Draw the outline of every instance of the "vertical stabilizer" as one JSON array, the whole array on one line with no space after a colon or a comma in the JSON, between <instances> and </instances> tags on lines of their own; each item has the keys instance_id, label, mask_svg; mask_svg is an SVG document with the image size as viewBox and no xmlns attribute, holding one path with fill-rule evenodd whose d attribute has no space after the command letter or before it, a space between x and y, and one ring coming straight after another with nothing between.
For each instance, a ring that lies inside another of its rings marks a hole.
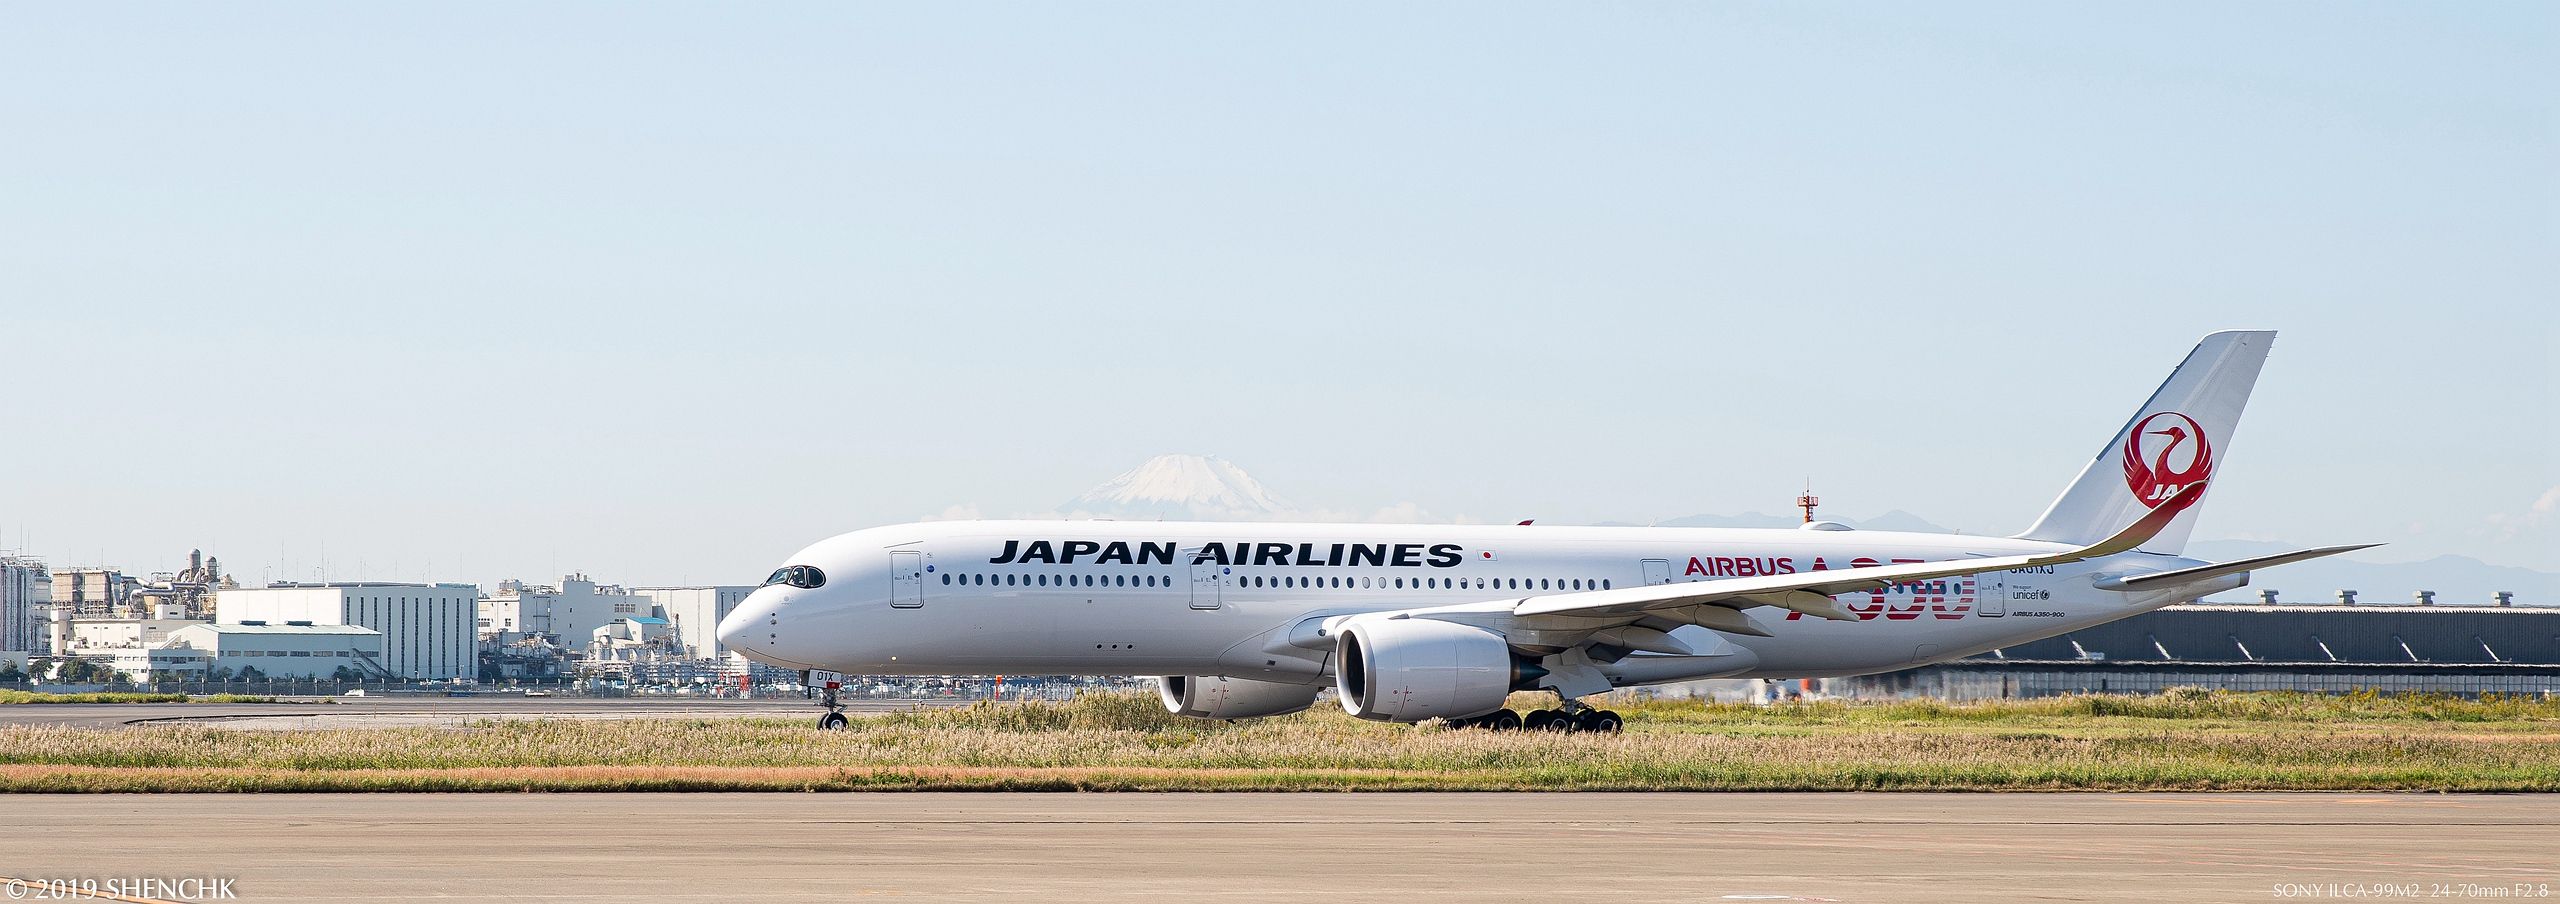
<instances>
[{"instance_id":1,"label":"vertical stabilizer","mask_svg":"<svg viewBox=\"0 0 2560 904\"><path fill-rule=\"evenodd\" d=\"M2044 513L2020 538L2083 544L2112 535L2162 504L2178 505L2184 510L2142 549L2176 554L2187 541L2204 493L2178 494L2187 486L2208 481L2228 455L2234 431L2275 337L2274 331L2225 331L2207 335Z\"/></svg>"}]
</instances>

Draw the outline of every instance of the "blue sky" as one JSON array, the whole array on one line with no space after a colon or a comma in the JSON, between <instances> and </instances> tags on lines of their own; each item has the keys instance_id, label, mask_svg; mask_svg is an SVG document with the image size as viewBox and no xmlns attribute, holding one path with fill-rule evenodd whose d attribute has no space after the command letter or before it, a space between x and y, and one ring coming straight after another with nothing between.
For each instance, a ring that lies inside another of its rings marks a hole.
<instances>
[{"instance_id":1,"label":"blue sky","mask_svg":"<svg viewBox=\"0 0 2560 904\"><path fill-rule=\"evenodd\" d=\"M1403 504L1441 519L1595 521L1783 508L1806 479L1843 515L1905 509L1976 532L2023 528L2196 338L2217 327L2284 331L2197 536L2391 544L2382 559L2455 554L2560 570L2560 368L2555 368L2560 13L2543 4L1378 5L562 5L10 5L0 9L0 367L16 409L0 459L0 546L149 572L202 545L244 577L539 578L572 569L631 582L748 580L815 536L948 511L1039 512L1160 451L1222 454L1303 506L1353 512Z\"/></svg>"}]
</instances>

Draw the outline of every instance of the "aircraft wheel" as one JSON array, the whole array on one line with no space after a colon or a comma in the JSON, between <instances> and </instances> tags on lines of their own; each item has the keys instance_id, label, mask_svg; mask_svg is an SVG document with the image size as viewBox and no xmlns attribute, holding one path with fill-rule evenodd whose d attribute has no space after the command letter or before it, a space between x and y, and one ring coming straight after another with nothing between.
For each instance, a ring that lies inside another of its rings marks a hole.
<instances>
[{"instance_id":1,"label":"aircraft wheel","mask_svg":"<svg viewBox=\"0 0 2560 904\"><path fill-rule=\"evenodd\" d=\"M819 719L818 726L821 730L842 730L848 725L848 718L840 712L828 712Z\"/></svg>"},{"instance_id":2,"label":"aircraft wheel","mask_svg":"<svg viewBox=\"0 0 2560 904\"><path fill-rule=\"evenodd\" d=\"M1540 709L1531 712L1523 719L1523 727L1530 731L1570 731L1570 720L1560 711Z\"/></svg>"},{"instance_id":3,"label":"aircraft wheel","mask_svg":"<svg viewBox=\"0 0 2560 904\"><path fill-rule=\"evenodd\" d=\"M1580 730L1605 733L1619 733L1623 727L1623 719L1617 712L1605 710L1586 710L1582 715Z\"/></svg>"},{"instance_id":4,"label":"aircraft wheel","mask_svg":"<svg viewBox=\"0 0 2560 904\"><path fill-rule=\"evenodd\" d=\"M1479 718L1492 730L1511 731L1522 729L1522 717L1516 712L1506 708Z\"/></svg>"}]
</instances>

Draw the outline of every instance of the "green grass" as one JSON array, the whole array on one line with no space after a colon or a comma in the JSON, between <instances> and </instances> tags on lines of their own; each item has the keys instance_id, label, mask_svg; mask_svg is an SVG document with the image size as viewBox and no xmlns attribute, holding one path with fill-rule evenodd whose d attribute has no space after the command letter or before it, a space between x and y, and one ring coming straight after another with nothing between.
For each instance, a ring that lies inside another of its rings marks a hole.
<instances>
[{"instance_id":1,"label":"green grass","mask_svg":"<svg viewBox=\"0 0 2560 904\"><path fill-rule=\"evenodd\" d=\"M1169 716L1146 694L1089 695L1067 703L1004 703L858 717L846 732L818 732L802 719L721 719L486 721L468 727L256 731L177 725L108 730L43 726L0 728L0 791L446 791L961 789L1014 790L2560 790L2560 702L2541 699L2175 692L2154 697L2080 697L1988 703L1813 703L1767 707L1619 701L1628 731L1614 736L1506 733L1364 723L1327 708L1277 719L1214 724Z\"/></svg>"},{"instance_id":2,"label":"green grass","mask_svg":"<svg viewBox=\"0 0 2560 904\"><path fill-rule=\"evenodd\" d=\"M0 704L103 704L146 703L260 703L275 702L272 697L234 694L217 694L192 697L178 693L94 692L59 694L13 690L0 690Z\"/></svg>"}]
</instances>

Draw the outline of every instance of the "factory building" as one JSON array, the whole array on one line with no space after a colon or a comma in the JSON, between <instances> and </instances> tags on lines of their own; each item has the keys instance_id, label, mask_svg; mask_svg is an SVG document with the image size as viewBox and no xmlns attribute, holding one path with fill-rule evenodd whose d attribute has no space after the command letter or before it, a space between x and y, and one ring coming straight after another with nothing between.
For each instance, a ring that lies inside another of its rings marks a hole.
<instances>
[{"instance_id":1,"label":"factory building","mask_svg":"<svg viewBox=\"0 0 2560 904\"><path fill-rule=\"evenodd\" d=\"M1882 675L1827 680L1822 692L1855 696L1933 696L1952 699L2041 696L2088 692L2152 692L2179 686L2258 690L2484 693L2560 693L2560 606L2336 605L2332 606L2200 604L2173 607L1964 659Z\"/></svg>"},{"instance_id":2,"label":"factory building","mask_svg":"<svg viewBox=\"0 0 2560 904\"><path fill-rule=\"evenodd\" d=\"M223 671L234 676L253 673L272 678L331 678L343 667L370 678L405 674L392 671L385 660L385 633L357 625L263 624L197 624L173 632L166 646L149 652L169 654L171 664L192 655L197 671Z\"/></svg>"},{"instance_id":3,"label":"factory building","mask_svg":"<svg viewBox=\"0 0 2560 904\"><path fill-rule=\"evenodd\" d=\"M51 573L41 561L16 556L0 557L0 652L32 652L41 649L44 643L46 629L38 608L49 605L52 599Z\"/></svg>"},{"instance_id":4,"label":"factory building","mask_svg":"<svg viewBox=\"0 0 2560 904\"><path fill-rule=\"evenodd\" d=\"M477 678L475 617L479 600L477 586L451 583L337 582L329 583L279 583L260 588L221 589L215 602L220 625L262 624L269 626L359 626L380 633L379 660L391 678L432 680Z\"/></svg>"},{"instance_id":5,"label":"factory building","mask_svg":"<svg viewBox=\"0 0 2560 904\"><path fill-rule=\"evenodd\" d=\"M121 673L129 680L136 682L163 680L191 681L201 679L207 671L208 656L200 651L184 648L152 647L135 647L100 651L84 654L81 658L101 663Z\"/></svg>"},{"instance_id":6,"label":"factory building","mask_svg":"<svg viewBox=\"0 0 2560 904\"><path fill-rule=\"evenodd\" d=\"M52 572L50 594L56 610L67 615L87 615L95 617L115 617L125 614L141 581L107 568L72 568Z\"/></svg>"},{"instance_id":7,"label":"factory building","mask_svg":"<svg viewBox=\"0 0 2560 904\"><path fill-rule=\"evenodd\" d=\"M634 592L650 601L659 615L667 620L685 651L686 658L729 660L732 654L717 640L717 624L757 588L745 585L668 587L636 587ZM742 656L737 658L742 668L744 661Z\"/></svg>"},{"instance_id":8,"label":"factory building","mask_svg":"<svg viewBox=\"0 0 2560 904\"><path fill-rule=\"evenodd\" d=\"M173 632L188 627L206 624L208 620L168 617L145 619L81 619L69 621L66 626L68 644L64 654L76 656L98 654L117 649L135 649L165 645Z\"/></svg>"},{"instance_id":9,"label":"factory building","mask_svg":"<svg viewBox=\"0 0 2560 904\"><path fill-rule=\"evenodd\" d=\"M584 648L596 630L622 618L652 615L652 601L616 585L599 585L581 573L564 576L558 586L529 585L511 579L500 584L498 593L478 601L476 621L480 632L500 637L510 634L550 634L563 648Z\"/></svg>"}]
</instances>

